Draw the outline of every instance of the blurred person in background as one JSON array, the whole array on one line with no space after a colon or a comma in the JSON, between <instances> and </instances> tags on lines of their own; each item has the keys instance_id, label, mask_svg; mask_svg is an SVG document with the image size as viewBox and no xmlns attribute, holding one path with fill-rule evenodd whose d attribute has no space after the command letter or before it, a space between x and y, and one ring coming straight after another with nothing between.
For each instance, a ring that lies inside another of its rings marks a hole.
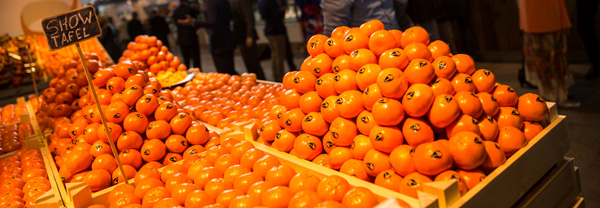
<instances>
[{"instance_id":1,"label":"blurred person in background","mask_svg":"<svg viewBox=\"0 0 600 208\"><path fill-rule=\"evenodd\" d=\"M228 0L204 0L203 5L205 17L205 20L196 20L188 15L185 20L178 20L178 24L187 24L196 27L206 27L209 36L210 50L215 67L219 73L226 73L232 75L238 75L234 67L234 55L233 53L236 46L234 39L234 35L230 28L231 14L230 4Z\"/></svg>"},{"instance_id":2,"label":"blurred person in background","mask_svg":"<svg viewBox=\"0 0 600 208\"><path fill-rule=\"evenodd\" d=\"M399 30L403 31L413 26L414 26L412 21L409 16L406 10L408 5L408 0L394 0L394 4L395 16L399 26Z\"/></svg>"},{"instance_id":3,"label":"blurred person in background","mask_svg":"<svg viewBox=\"0 0 600 208\"><path fill-rule=\"evenodd\" d=\"M123 17L121 20L121 23L117 26L119 34L118 35L121 42L120 47L121 51L125 50L130 39L128 32L127 25L127 19Z\"/></svg>"},{"instance_id":4,"label":"blurred person in background","mask_svg":"<svg viewBox=\"0 0 600 208\"><path fill-rule=\"evenodd\" d=\"M284 62L286 59L286 50L287 46L286 41L287 37L286 28L284 23L285 11L287 7L287 0L258 0L258 8L262 18L265 22L264 32L267 37L271 51L273 74L275 81L281 81L284 74Z\"/></svg>"},{"instance_id":5,"label":"blurred person in background","mask_svg":"<svg viewBox=\"0 0 600 208\"><path fill-rule=\"evenodd\" d=\"M158 14L157 10L152 10L150 19L149 20L151 34L157 37L157 39L158 39L162 41L163 45L169 47L168 35L171 33L169 26L164 17Z\"/></svg>"},{"instance_id":6,"label":"blurred person in background","mask_svg":"<svg viewBox=\"0 0 600 208\"><path fill-rule=\"evenodd\" d=\"M233 0L231 6L232 10L233 30L238 47L245 65L248 72L256 74L257 79L265 80L264 72L260 64L259 53L256 45L256 41L258 38L255 28L255 23L253 5L252 0Z\"/></svg>"},{"instance_id":7,"label":"blurred person in background","mask_svg":"<svg viewBox=\"0 0 600 208\"><path fill-rule=\"evenodd\" d=\"M141 22L138 18L138 14L137 12L133 12L132 15L132 19L128 22L127 26L127 30L130 38L133 40L138 36L141 35L145 34L142 23Z\"/></svg>"},{"instance_id":8,"label":"blurred person in background","mask_svg":"<svg viewBox=\"0 0 600 208\"><path fill-rule=\"evenodd\" d=\"M323 34L329 36L330 36L333 30L340 26L357 27L366 22L375 19L380 20L384 25L386 30L399 29L395 13L393 0L381 0L377 1L369 0L326 0L321 2L321 7L323 11L324 25L324 29Z\"/></svg>"},{"instance_id":9,"label":"blurred person in background","mask_svg":"<svg viewBox=\"0 0 600 208\"><path fill-rule=\"evenodd\" d=\"M121 54L120 48L119 45L118 32L116 28L112 23L111 25L112 18L108 17L109 18L101 17L97 20L99 20L99 24L102 31L102 33L100 37L99 38L100 43L102 44L106 51L108 53L112 60L116 61L120 58Z\"/></svg>"},{"instance_id":10,"label":"blurred person in background","mask_svg":"<svg viewBox=\"0 0 600 208\"><path fill-rule=\"evenodd\" d=\"M177 30L177 43L180 47L181 52L183 57L183 63L189 68L195 67L201 69L201 64L200 51L198 37L196 31L196 27L192 24L190 18L193 19L197 17L199 13L199 11L191 6L189 0L180 0L180 4L173 12L172 16L173 20L176 24Z\"/></svg>"},{"instance_id":11,"label":"blurred person in background","mask_svg":"<svg viewBox=\"0 0 600 208\"><path fill-rule=\"evenodd\" d=\"M545 100L557 102L559 107L572 108L579 107L581 103L570 100L568 94L568 89L572 82L572 77L568 70L567 51L567 33L571 25L563 0L518 0L520 28L524 33L524 54L526 78L528 82L538 86L539 93Z\"/></svg>"},{"instance_id":12,"label":"blurred person in background","mask_svg":"<svg viewBox=\"0 0 600 208\"><path fill-rule=\"evenodd\" d=\"M320 5L321 0L295 0L295 4L300 8L301 14L300 21L304 36L304 42L307 42L313 35L317 34L321 34L323 31L323 24L322 13L321 9L319 5Z\"/></svg>"},{"instance_id":13,"label":"blurred person in background","mask_svg":"<svg viewBox=\"0 0 600 208\"><path fill-rule=\"evenodd\" d=\"M600 77L600 47L595 26L596 24L596 17L598 9L599 0L577 0L577 9L578 31L581 38L584 44L588 58L592 65L592 66L588 72L584 77L588 80L592 80Z\"/></svg>"},{"instance_id":14,"label":"blurred person in background","mask_svg":"<svg viewBox=\"0 0 600 208\"><path fill-rule=\"evenodd\" d=\"M443 1L435 0L409 0L406 11L413 23L422 27L427 31L430 37L431 42L441 39L437 21L437 18L441 16L443 10L439 9L440 5ZM446 1L451 1L449 0L443 0Z\"/></svg>"}]
</instances>

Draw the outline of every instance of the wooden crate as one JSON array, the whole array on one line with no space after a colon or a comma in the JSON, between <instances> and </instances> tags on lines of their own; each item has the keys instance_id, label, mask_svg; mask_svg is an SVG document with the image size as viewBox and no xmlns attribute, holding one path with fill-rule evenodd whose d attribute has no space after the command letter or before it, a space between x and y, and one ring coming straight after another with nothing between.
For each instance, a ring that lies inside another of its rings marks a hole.
<instances>
[{"instance_id":1,"label":"wooden crate","mask_svg":"<svg viewBox=\"0 0 600 208\"><path fill-rule=\"evenodd\" d=\"M543 179L539 181L537 185L529 191L527 195L521 199L519 203L514 207L568 207L574 200L581 191L581 185L580 185L578 169L573 163L574 159L568 157L550 171Z\"/></svg>"}]
</instances>

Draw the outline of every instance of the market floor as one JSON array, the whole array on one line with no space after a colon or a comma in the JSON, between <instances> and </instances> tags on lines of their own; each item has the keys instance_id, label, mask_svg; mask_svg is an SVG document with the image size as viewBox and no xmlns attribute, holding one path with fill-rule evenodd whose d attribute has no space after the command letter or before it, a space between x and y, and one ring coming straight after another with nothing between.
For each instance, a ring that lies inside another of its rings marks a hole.
<instances>
[{"instance_id":1,"label":"market floor","mask_svg":"<svg viewBox=\"0 0 600 208\"><path fill-rule=\"evenodd\" d=\"M589 65L578 64L569 66L573 72L575 84L569 92L574 100L582 102L582 106L575 109L559 109L559 114L567 116L567 122L569 131L570 149L565 156L575 158L575 165L580 168L580 175L582 190L581 194L585 199L585 204L589 207L600 207L600 178L598 175L600 171L600 80L592 81L587 81L582 77L588 69ZM477 63L477 68L483 68L491 70L495 75L498 82L512 86L520 95L529 92L535 92L538 90L532 89L527 89L520 86L517 77L517 70L521 67L521 63ZM211 56L208 50L203 48L202 53L203 72L215 72ZM11 94L33 94L33 88L30 86L9 89L0 90L0 95L12 90ZM274 80L272 72L271 62L269 59L260 61L268 80ZM236 52L235 59L235 64L238 73L242 73L246 71L240 55ZM10 103L15 103L15 97L0 96L0 104L3 105ZM301 54L301 52L297 52L294 58L295 64L298 68L306 56ZM47 83L40 83L40 91L47 87ZM174 55L179 55L176 51Z\"/></svg>"}]
</instances>

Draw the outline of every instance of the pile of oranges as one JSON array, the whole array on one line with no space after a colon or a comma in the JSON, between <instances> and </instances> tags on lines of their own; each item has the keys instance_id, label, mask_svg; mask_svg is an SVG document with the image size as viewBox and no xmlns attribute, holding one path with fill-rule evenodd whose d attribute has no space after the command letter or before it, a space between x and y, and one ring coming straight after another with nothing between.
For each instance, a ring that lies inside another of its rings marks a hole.
<instances>
[{"instance_id":1,"label":"pile of oranges","mask_svg":"<svg viewBox=\"0 0 600 208\"><path fill-rule=\"evenodd\" d=\"M0 127L0 154L3 154L19 150L25 142L23 141L27 138L33 135L34 133L31 125L26 123L20 123L18 124L11 124Z\"/></svg>"},{"instance_id":2,"label":"pile of oranges","mask_svg":"<svg viewBox=\"0 0 600 208\"><path fill-rule=\"evenodd\" d=\"M123 52L119 62L127 60L140 62L144 66L144 70L150 77L154 77L161 71L167 71L171 72L182 71L186 71L187 67L181 63L180 59L172 54L169 50L168 47L163 45L162 41L158 40L155 36L140 35L135 38L133 42L128 42L127 49Z\"/></svg>"},{"instance_id":3,"label":"pile of oranges","mask_svg":"<svg viewBox=\"0 0 600 208\"><path fill-rule=\"evenodd\" d=\"M284 76L282 84L286 91L280 97L280 105L273 106L267 118L260 121L259 140L279 150L376 184L415 198L423 183L455 179L459 179L459 186L462 194L480 182L489 173L504 163L507 158L524 146L544 128L538 123L546 117L548 110L544 99L534 94L526 94L519 97L513 88L496 82L494 75L491 71L484 69L477 70L471 57L465 54L451 54L448 45L441 41L430 42L427 32L421 27L412 27L403 32L396 30L386 31L380 21L372 20L356 28L340 27L334 30L331 36L315 35L307 42L308 56L298 71L289 72Z\"/></svg>"},{"instance_id":4,"label":"pile of oranges","mask_svg":"<svg viewBox=\"0 0 600 208\"><path fill-rule=\"evenodd\" d=\"M59 175L63 182L87 182L94 192L124 181L109 144L109 140L101 120L97 105L100 105L105 116L110 134L118 150L120 162L124 165L125 178L132 179L144 163L156 162L161 165L167 165L204 151L204 145L208 143L218 143L215 133L210 132L174 100L169 90L163 90L160 82L147 74L148 69L144 60L121 59L118 64L101 69L92 60L95 54L89 54L88 67L93 75L93 85L99 98L97 104L80 67L69 68L63 77L58 77L51 80L50 87L42 93L40 109L37 116L42 126L55 130L50 136L51 143L49 147L59 168ZM157 40L151 45L146 38L141 40L155 48L161 43Z\"/></svg>"},{"instance_id":5,"label":"pile of oranges","mask_svg":"<svg viewBox=\"0 0 600 208\"><path fill-rule=\"evenodd\" d=\"M43 60L43 65L46 72L50 77L63 77L67 70L77 66L81 67L82 66L72 62L79 59L78 52L75 45L52 51L49 49L48 42L44 36L36 36L35 38L38 48L40 59ZM103 66L110 64L110 62L99 41L96 38L84 41L80 43L82 50L94 55L92 62L97 62L98 65Z\"/></svg>"},{"instance_id":6,"label":"pile of oranges","mask_svg":"<svg viewBox=\"0 0 600 208\"><path fill-rule=\"evenodd\" d=\"M256 77L248 77L232 76L227 74L209 73L203 73L197 72L196 77L184 86L175 88L172 92L174 99L187 108L188 112L200 120L218 128L229 127L232 122L243 122L263 118L274 105L279 103L278 95L284 90L280 85L276 85L257 83Z\"/></svg>"},{"instance_id":7,"label":"pile of oranges","mask_svg":"<svg viewBox=\"0 0 600 208\"><path fill-rule=\"evenodd\" d=\"M39 151L23 148L17 151L16 151L14 155L0 159L0 188L0 207L34 207L37 198L51 189L50 183L48 179L41 153Z\"/></svg>"},{"instance_id":8,"label":"pile of oranges","mask_svg":"<svg viewBox=\"0 0 600 208\"><path fill-rule=\"evenodd\" d=\"M25 105L21 104L8 104L1 108L0 109L0 125L6 125L16 123L20 123L21 119L20 115L25 113L27 111Z\"/></svg>"},{"instance_id":9,"label":"pile of oranges","mask_svg":"<svg viewBox=\"0 0 600 208\"><path fill-rule=\"evenodd\" d=\"M136 207L140 207L200 207L272 207L276 208L293 207L373 207L377 202L375 195L372 191L363 187L352 187L344 178L334 175L321 178L308 172L298 172L290 166L281 163L278 158L263 152L247 141L240 141L229 138L223 140L220 145L211 146L203 156L197 156L190 160L166 166L160 173L152 162L144 166L135 177L135 185L129 185L123 184L115 187L109 194L108 201L111 207ZM101 205L93 205L97 207L105 207Z\"/></svg>"}]
</instances>

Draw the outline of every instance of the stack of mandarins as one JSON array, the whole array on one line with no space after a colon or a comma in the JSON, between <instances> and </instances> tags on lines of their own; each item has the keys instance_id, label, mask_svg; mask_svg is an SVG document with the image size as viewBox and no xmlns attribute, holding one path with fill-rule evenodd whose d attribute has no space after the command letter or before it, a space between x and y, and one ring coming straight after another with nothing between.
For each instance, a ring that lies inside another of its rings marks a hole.
<instances>
[{"instance_id":1,"label":"stack of mandarins","mask_svg":"<svg viewBox=\"0 0 600 208\"><path fill-rule=\"evenodd\" d=\"M155 36L141 35L135 38L133 42L129 42L126 50L122 53L122 57L118 60L121 62L127 60L140 62L144 66L144 70L150 77L154 77L161 71L167 71L171 72L180 71L186 71L187 67L181 63L179 57L175 56L169 51L168 47L163 45L162 41L158 40Z\"/></svg>"},{"instance_id":2,"label":"stack of mandarins","mask_svg":"<svg viewBox=\"0 0 600 208\"><path fill-rule=\"evenodd\" d=\"M0 165L2 168L0 171L0 207L34 207L36 203L37 198L51 189L47 174L40 151L22 148L20 150L16 151L14 155L0 159Z\"/></svg>"},{"instance_id":3,"label":"stack of mandarins","mask_svg":"<svg viewBox=\"0 0 600 208\"><path fill-rule=\"evenodd\" d=\"M54 154L56 163L59 168L59 174L63 182L87 182L93 192L123 182L123 177L117 166L97 105L100 105L105 116L109 131L118 151L118 157L123 165L126 178L131 179L144 164L151 163L157 166L167 165L204 151L204 144L219 144L215 134L209 131L175 101L169 90L163 90L159 81L147 75L146 61L132 56L133 61L125 58L115 65L103 69L88 60L88 67L93 75L93 84L98 97L98 104L87 86L84 73L78 67L67 70L66 76L53 79L50 86L42 95L41 111L37 115L44 127L53 129L54 133L50 135L50 150ZM157 39L151 44L152 37L141 37L143 43L155 48L161 45ZM136 43L136 47L143 48Z\"/></svg>"},{"instance_id":4,"label":"stack of mandarins","mask_svg":"<svg viewBox=\"0 0 600 208\"><path fill-rule=\"evenodd\" d=\"M362 187L353 187L344 178L333 175L320 178L316 175L305 172L298 172L288 165L281 163L278 158L257 149L250 142L226 138L218 145L208 148L205 154L196 158L184 160L183 164L178 163L168 165L160 172L150 163L141 168L135 177L135 185L119 185L110 192L108 199L110 207L161 207L261 207L285 208L316 207L372 207L377 204L375 194L369 189ZM100 204L95 207L105 207Z\"/></svg>"},{"instance_id":5,"label":"stack of mandarins","mask_svg":"<svg viewBox=\"0 0 600 208\"><path fill-rule=\"evenodd\" d=\"M279 103L278 95L283 91L282 85L277 85L258 83L255 77L242 77L235 75L212 73L198 73L195 78L184 86L175 88L172 92L174 99L187 108L189 113L193 115L200 120L218 128L230 127L230 124L234 122L242 122L264 118L271 108Z\"/></svg>"},{"instance_id":6,"label":"stack of mandarins","mask_svg":"<svg viewBox=\"0 0 600 208\"><path fill-rule=\"evenodd\" d=\"M427 32L421 27L412 27L403 32L396 30L387 31L379 20L371 20L357 28L339 27L334 30L331 36L315 35L307 42L307 49L310 55L306 58L299 71L288 72L283 79L283 86L286 90L280 97L281 104L273 107L268 117L261 121L259 140L277 149L314 162L415 198L425 182L459 179L459 185L462 195L476 185L489 173L504 163L507 158L523 147L544 128L538 123L549 113L545 101L538 95L526 94L519 97L513 88L496 82L494 75L489 69L477 69L471 57L465 54L451 54L448 45L441 41L430 42Z\"/></svg>"}]
</instances>

